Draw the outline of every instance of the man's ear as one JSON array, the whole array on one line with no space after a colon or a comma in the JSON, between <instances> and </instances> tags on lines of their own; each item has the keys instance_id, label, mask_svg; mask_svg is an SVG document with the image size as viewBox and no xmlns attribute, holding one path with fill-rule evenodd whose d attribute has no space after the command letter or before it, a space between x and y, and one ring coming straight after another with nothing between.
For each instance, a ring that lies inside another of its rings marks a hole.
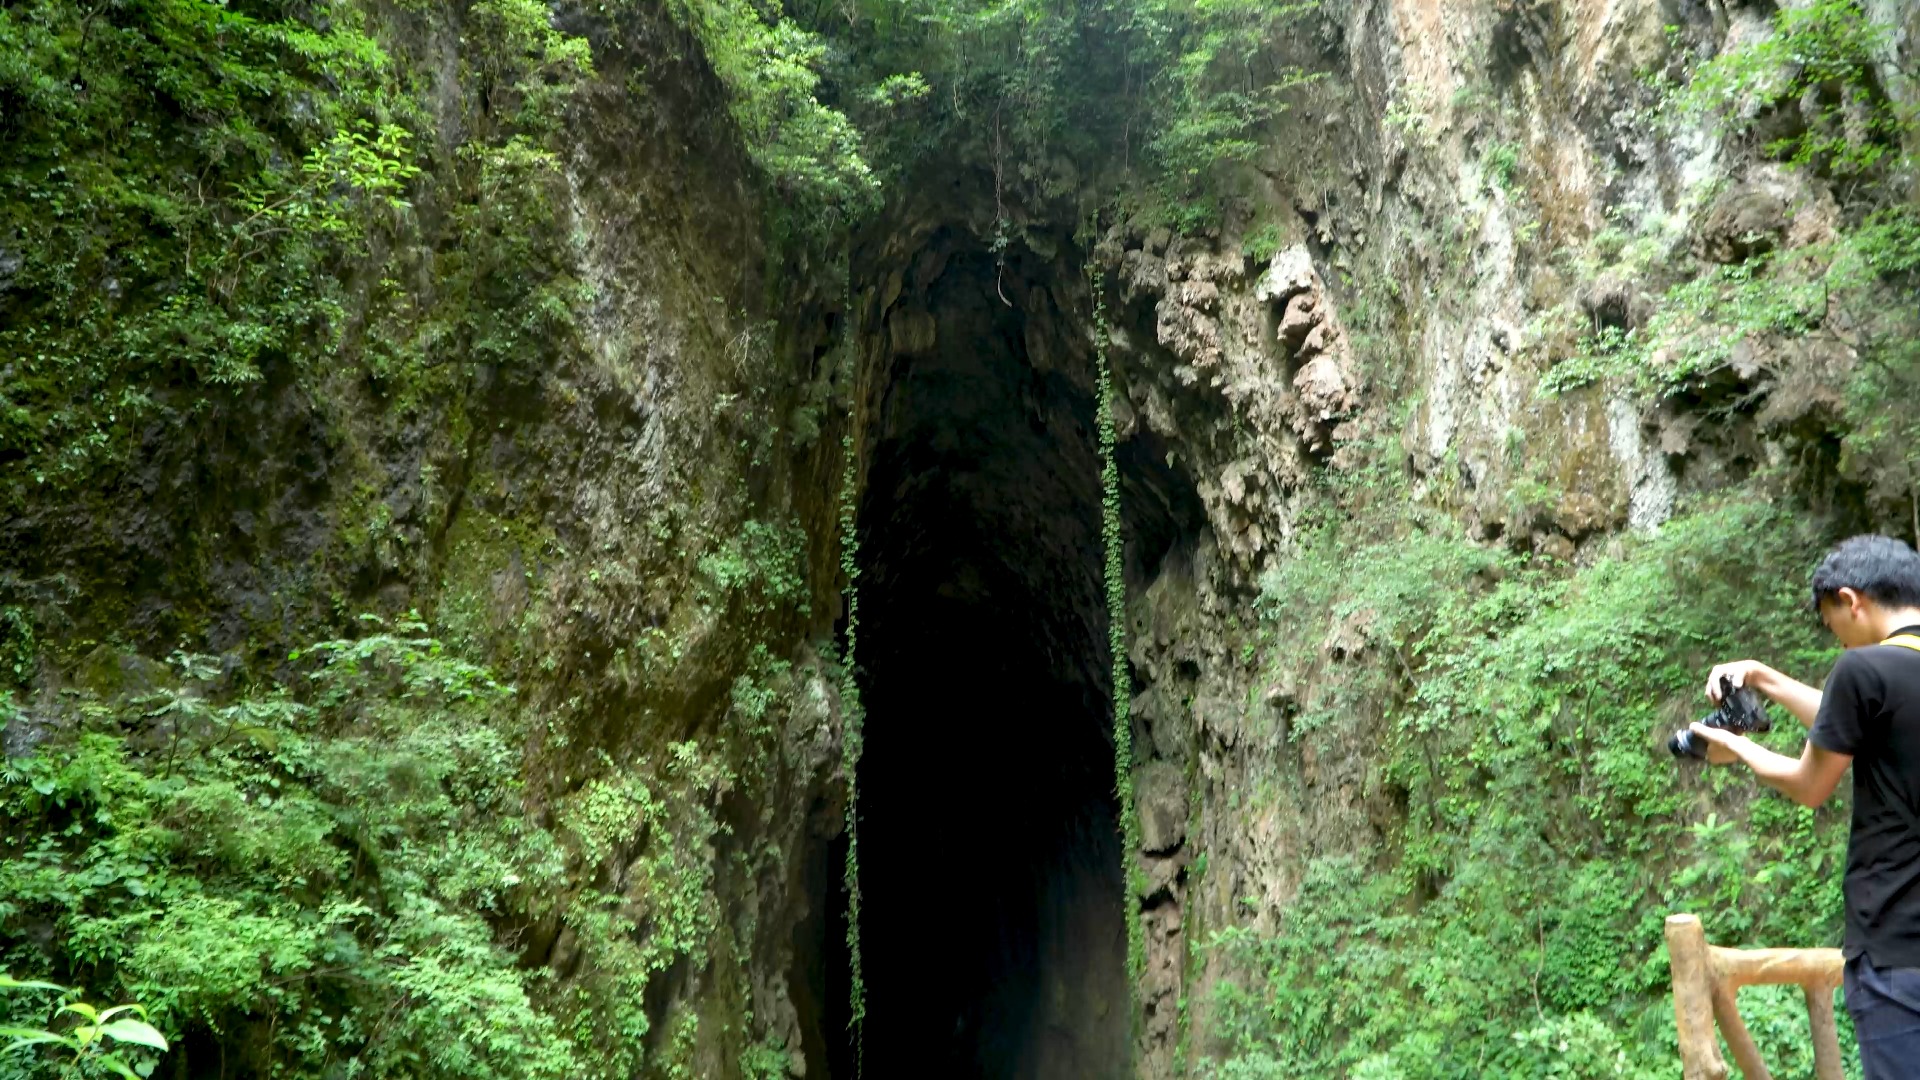
<instances>
[{"instance_id":1,"label":"man's ear","mask_svg":"<svg viewBox=\"0 0 1920 1080\"><path fill-rule=\"evenodd\" d=\"M1856 621L1863 621L1868 615L1866 606L1869 600L1861 591L1848 587L1841 587L1837 593L1837 597L1848 611L1852 619Z\"/></svg>"}]
</instances>

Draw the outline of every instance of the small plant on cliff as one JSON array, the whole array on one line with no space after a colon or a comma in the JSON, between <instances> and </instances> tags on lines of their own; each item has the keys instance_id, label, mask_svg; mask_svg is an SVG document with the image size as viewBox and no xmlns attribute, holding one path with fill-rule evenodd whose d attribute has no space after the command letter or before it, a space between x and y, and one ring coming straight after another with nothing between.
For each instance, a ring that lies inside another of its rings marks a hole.
<instances>
[{"instance_id":1,"label":"small plant on cliff","mask_svg":"<svg viewBox=\"0 0 1920 1080\"><path fill-rule=\"evenodd\" d=\"M1774 15L1772 34L1717 56L1699 67L1673 99L1676 119L1710 118L1725 130L1744 135L1764 131L1766 153L1797 165L1813 167L1843 177L1858 177L1873 171L1901 152L1903 130L1913 119L1882 82L1880 61L1891 45L1888 29L1867 16L1858 0L1814 0L1808 4L1783 7Z\"/></svg>"}]
</instances>

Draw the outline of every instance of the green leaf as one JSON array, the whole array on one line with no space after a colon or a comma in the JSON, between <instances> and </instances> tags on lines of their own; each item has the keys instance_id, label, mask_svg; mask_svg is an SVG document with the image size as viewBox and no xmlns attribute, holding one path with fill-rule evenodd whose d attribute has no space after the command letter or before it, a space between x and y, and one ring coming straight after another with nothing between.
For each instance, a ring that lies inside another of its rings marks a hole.
<instances>
[{"instance_id":1,"label":"green leaf","mask_svg":"<svg viewBox=\"0 0 1920 1080\"><path fill-rule=\"evenodd\" d=\"M124 1060L115 1055L103 1055L97 1059L100 1064L118 1075L130 1080L142 1080L141 1076L133 1071Z\"/></svg>"},{"instance_id":2,"label":"green leaf","mask_svg":"<svg viewBox=\"0 0 1920 1080\"><path fill-rule=\"evenodd\" d=\"M158 1030L143 1021L128 1019L119 1019L105 1025L101 1029L102 1034L121 1042L133 1043L164 1051L169 1048L167 1040Z\"/></svg>"},{"instance_id":3,"label":"green leaf","mask_svg":"<svg viewBox=\"0 0 1920 1080\"><path fill-rule=\"evenodd\" d=\"M12 1039L11 1047L44 1043L59 1043L71 1045L71 1040L57 1034L37 1029L18 1027L0 1026L0 1036Z\"/></svg>"},{"instance_id":4,"label":"green leaf","mask_svg":"<svg viewBox=\"0 0 1920 1080\"><path fill-rule=\"evenodd\" d=\"M44 989L59 992L65 992L67 988L63 986L49 982L33 980L18 980L0 972L0 989L22 988L29 989Z\"/></svg>"},{"instance_id":5,"label":"green leaf","mask_svg":"<svg viewBox=\"0 0 1920 1080\"><path fill-rule=\"evenodd\" d=\"M99 1012L92 1006L83 1002L72 1002L61 1007L59 1011L64 1012L72 1012L93 1021L99 1021Z\"/></svg>"}]
</instances>

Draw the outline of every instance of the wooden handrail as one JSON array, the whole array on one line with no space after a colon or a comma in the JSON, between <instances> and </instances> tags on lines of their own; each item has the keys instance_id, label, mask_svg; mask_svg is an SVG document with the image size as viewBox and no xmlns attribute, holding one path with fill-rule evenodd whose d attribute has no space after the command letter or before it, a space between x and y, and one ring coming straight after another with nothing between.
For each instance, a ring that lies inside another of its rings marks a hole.
<instances>
[{"instance_id":1,"label":"wooden handrail","mask_svg":"<svg viewBox=\"0 0 1920 1080\"><path fill-rule=\"evenodd\" d=\"M1665 919L1665 937L1669 952L1684 1080L1728 1080L1729 1070L1715 1039L1716 1024L1745 1080L1772 1080L1737 1010L1736 994L1739 987L1764 984L1796 984L1802 987L1809 1014L1817 1080L1842 1080L1843 1075L1833 1009L1833 992L1841 983L1844 960L1839 949L1732 949L1709 946L1698 916L1677 913Z\"/></svg>"}]
</instances>

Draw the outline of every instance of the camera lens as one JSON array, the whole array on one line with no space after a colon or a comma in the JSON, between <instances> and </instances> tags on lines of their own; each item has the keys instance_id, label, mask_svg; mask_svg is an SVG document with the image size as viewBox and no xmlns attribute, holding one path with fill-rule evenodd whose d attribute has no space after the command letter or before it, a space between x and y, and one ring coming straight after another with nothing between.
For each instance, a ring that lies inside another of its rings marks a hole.
<instances>
[{"instance_id":1,"label":"camera lens","mask_svg":"<svg viewBox=\"0 0 1920 1080\"><path fill-rule=\"evenodd\" d=\"M1684 730L1674 734L1669 740L1668 749L1673 756L1678 757L1705 758L1705 749L1689 730Z\"/></svg>"}]
</instances>

